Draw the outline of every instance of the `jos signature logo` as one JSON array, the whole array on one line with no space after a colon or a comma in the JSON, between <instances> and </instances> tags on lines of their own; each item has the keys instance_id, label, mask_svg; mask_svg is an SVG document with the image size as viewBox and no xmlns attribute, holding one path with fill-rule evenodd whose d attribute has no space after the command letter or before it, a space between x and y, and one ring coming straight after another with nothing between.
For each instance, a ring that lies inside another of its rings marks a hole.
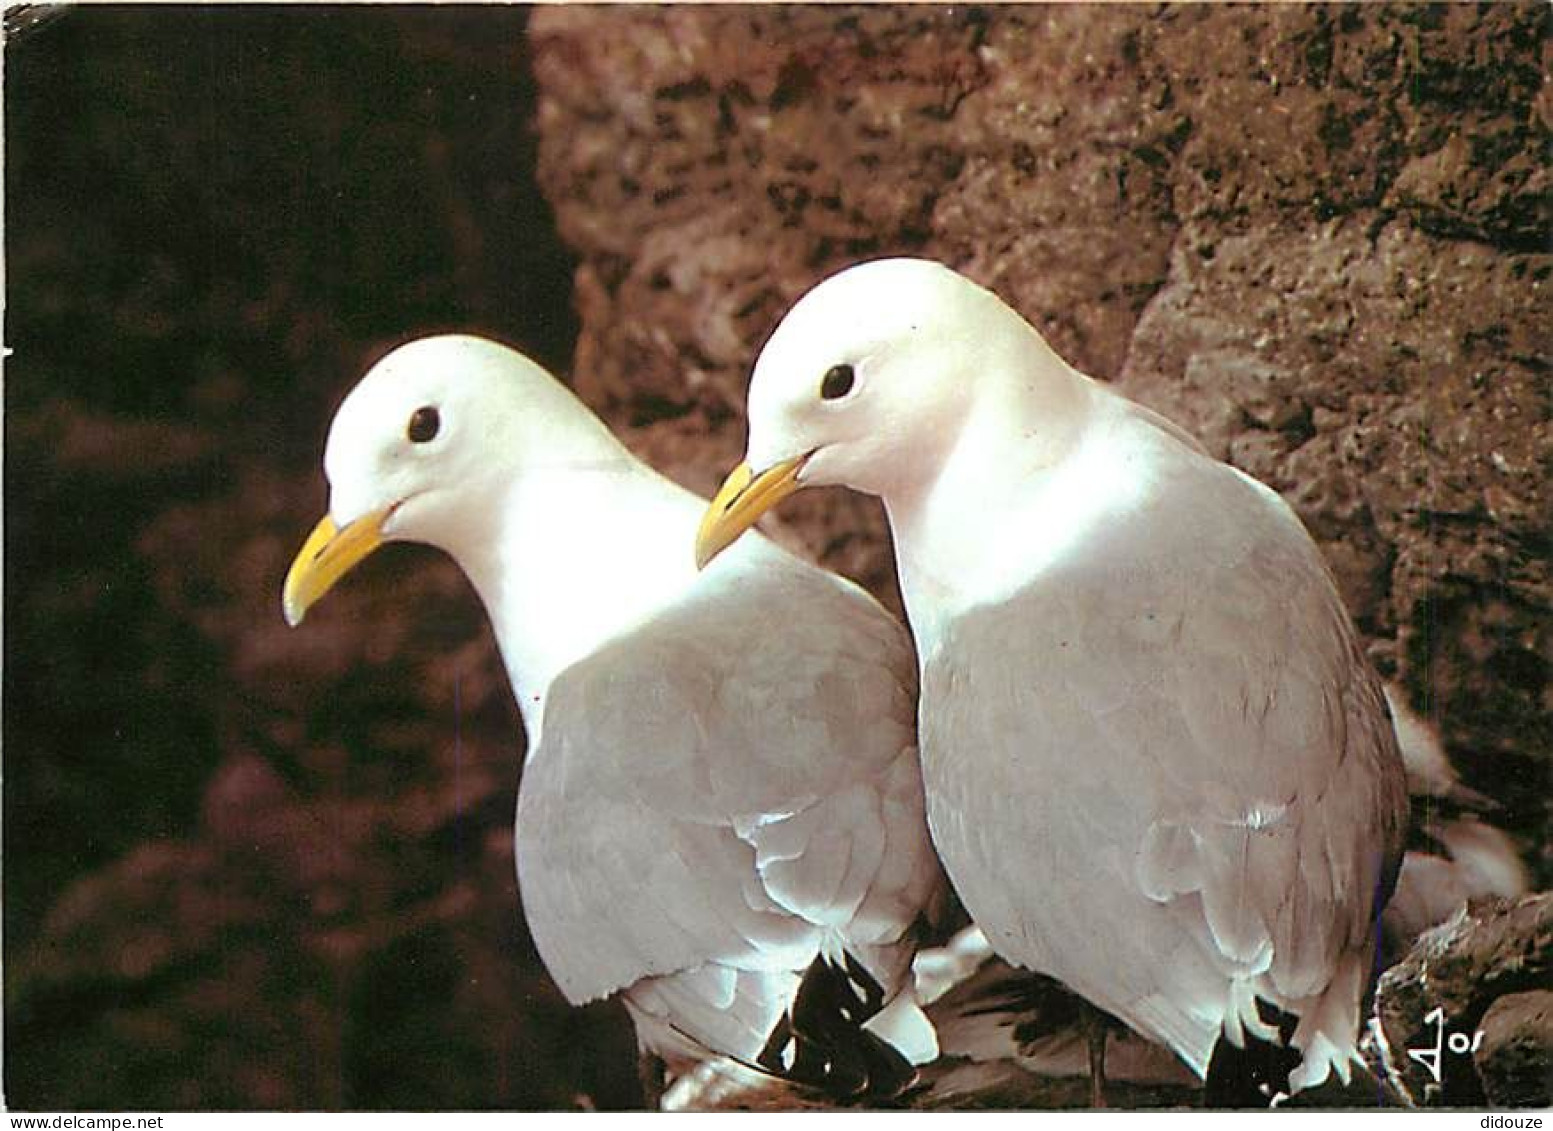
<instances>
[{"instance_id":1,"label":"jos signature logo","mask_svg":"<svg viewBox=\"0 0 1553 1131\"><path fill-rule=\"evenodd\" d=\"M1475 1051L1480 1047L1483 1036L1482 1030L1477 1030L1470 1036L1465 1032L1454 1032L1446 1035L1443 1007L1437 1007L1424 1016L1425 1023L1436 1025L1436 1036L1432 1047L1407 1049L1409 1057L1423 1065L1430 1073L1436 1084L1442 1081L1442 1058L1446 1052L1456 1055L1465 1055Z\"/></svg>"}]
</instances>

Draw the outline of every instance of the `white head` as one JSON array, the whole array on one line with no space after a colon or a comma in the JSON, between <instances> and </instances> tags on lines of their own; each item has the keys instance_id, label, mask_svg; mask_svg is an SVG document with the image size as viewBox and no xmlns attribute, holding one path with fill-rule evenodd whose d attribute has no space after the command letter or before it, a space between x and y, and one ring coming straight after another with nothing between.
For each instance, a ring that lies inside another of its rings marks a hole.
<instances>
[{"instance_id":1,"label":"white head","mask_svg":"<svg viewBox=\"0 0 1553 1131\"><path fill-rule=\"evenodd\" d=\"M507 347L474 336L450 335L416 340L393 351L375 365L343 401L331 426L323 464L331 489L330 511L298 554L285 584L284 611L293 625L346 572L386 540L424 541L456 554L463 533L481 529L492 494L526 466L569 458L609 441L605 427L544 369ZM593 446L579 446L579 437L593 441Z\"/></svg>"},{"instance_id":2,"label":"white head","mask_svg":"<svg viewBox=\"0 0 1553 1131\"><path fill-rule=\"evenodd\" d=\"M837 273L808 292L779 323L755 364L748 401L749 433L746 462L731 474L709 510L698 539L698 559L704 564L782 498L804 485L843 485L891 499L933 482L954 448L973 409L1005 391L1023 395L1042 380L1041 365L1067 371L1034 330L995 295L939 263L905 258L873 261Z\"/></svg>"}]
</instances>

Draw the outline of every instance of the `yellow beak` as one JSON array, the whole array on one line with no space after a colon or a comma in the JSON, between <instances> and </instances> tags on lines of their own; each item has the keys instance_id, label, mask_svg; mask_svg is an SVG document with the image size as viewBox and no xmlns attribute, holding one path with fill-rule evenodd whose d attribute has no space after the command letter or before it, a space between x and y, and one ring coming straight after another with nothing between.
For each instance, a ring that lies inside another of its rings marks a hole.
<instances>
[{"instance_id":1,"label":"yellow beak","mask_svg":"<svg viewBox=\"0 0 1553 1131\"><path fill-rule=\"evenodd\" d=\"M287 623L294 627L300 624L309 608L333 587L340 578L384 542L380 528L392 508L385 507L358 518L339 530L328 514L321 519L297 554L286 576L283 591L283 611Z\"/></svg>"},{"instance_id":2,"label":"yellow beak","mask_svg":"<svg viewBox=\"0 0 1553 1131\"><path fill-rule=\"evenodd\" d=\"M695 550L698 569L702 569L769 510L800 488L797 478L809 458L809 453L779 463L758 475L754 474L747 463L742 463L730 473L712 501L698 528Z\"/></svg>"}]
</instances>

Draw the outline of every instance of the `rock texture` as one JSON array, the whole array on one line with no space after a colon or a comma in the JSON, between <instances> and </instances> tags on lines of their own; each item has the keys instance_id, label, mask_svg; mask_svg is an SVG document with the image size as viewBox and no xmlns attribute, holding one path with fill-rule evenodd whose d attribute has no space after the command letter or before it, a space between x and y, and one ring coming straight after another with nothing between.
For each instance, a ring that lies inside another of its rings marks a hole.
<instances>
[{"instance_id":1,"label":"rock texture","mask_svg":"<svg viewBox=\"0 0 1553 1131\"><path fill-rule=\"evenodd\" d=\"M1321 543L1378 664L1437 725L1467 785L1494 799L1544 885L1549 873L1549 581L1550 333L1549 12L1537 5L1320 7L742 8L538 12L531 28L539 86L540 178L564 239L577 251L577 387L649 457L705 491L741 452L743 397L750 361L787 304L827 273L863 258L904 252L940 258L994 289L1032 320L1067 358L1195 430L1213 451L1283 492ZM775 532L894 602L890 548L881 515L872 503L832 492L790 502ZM1483 1022L1497 1051L1449 1062L1448 1088L1415 1089L1419 1102L1529 1102L1528 1064L1548 1070L1522 1002ZM1457 981L1452 1024L1476 1025L1505 985L1483 971ZM1393 983L1384 1008L1413 1037L1433 1005ZM1490 908L1461 923L1529 947L1524 909L1502 918ZM1019 1103L1063 1102L1026 1091Z\"/></svg>"},{"instance_id":2,"label":"rock texture","mask_svg":"<svg viewBox=\"0 0 1553 1131\"><path fill-rule=\"evenodd\" d=\"M1375 1014L1385 1038L1391 1078L1415 1104L1530 1106L1544 1104L1553 1063L1550 1059L1546 988L1553 973L1553 895L1546 894L1471 906L1421 937L1406 957L1384 973L1377 988Z\"/></svg>"},{"instance_id":3,"label":"rock texture","mask_svg":"<svg viewBox=\"0 0 1553 1131\"><path fill-rule=\"evenodd\" d=\"M522 747L518 719L477 604L450 562L407 548L373 563L294 633L280 620L279 589L288 560L327 501L318 461L331 410L367 363L398 340L440 328L462 327L511 340L562 369L571 350L570 263L533 182L532 93L522 10L240 11L215 7L174 13L132 8L71 9L6 43L7 310L4 789L5 1107L15 1110L621 1107L639 1102L628 1022L612 1008L572 1010L545 977L519 915L510 833Z\"/></svg>"},{"instance_id":4,"label":"rock texture","mask_svg":"<svg viewBox=\"0 0 1553 1131\"><path fill-rule=\"evenodd\" d=\"M904 252L940 258L993 288L1040 327L1064 356L1195 429L1213 450L1285 493L1323 545L1378 661L1441 726L1469 784L1503 803L1529 854L1545 851L1549 793L1547 460L1549 455L1550 257L1548 10L1532 3L1486 6L780 8L538 12L532 28L539 85L540 177L563 236L579 255L577 386L651 457L705 490L742 450L741 408L750 360L786 305L824 275L861 258ZM892 571L881 515L870 502L827 494L784 506L788 537L888 598Z\"/></svg>"},{"instance_id":5,"label":"rock texture","mask_svg":"<svg viewBox=\"0 0 1553 1131\"><path fill-rule=\"evenodd\" d=\"M1553 1105L1553 1014L1553 992L1541 990L1506 995L1496 1000L1484 1016L1482 1024L1483 1041L1474 1059L1486 1093L1491 1102L1503 1106L1545 1109Z\"/></svg>"}]
</instances>

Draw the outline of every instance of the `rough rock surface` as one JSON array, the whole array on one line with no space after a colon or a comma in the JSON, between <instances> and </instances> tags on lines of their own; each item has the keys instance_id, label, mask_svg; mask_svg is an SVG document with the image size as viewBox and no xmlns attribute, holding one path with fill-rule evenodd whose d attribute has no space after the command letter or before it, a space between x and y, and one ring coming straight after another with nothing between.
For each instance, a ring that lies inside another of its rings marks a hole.
<instances>
[{"instance_id":1,"label":"rough rock surface","mask_svg":"<svg viewBox=\"0 0 1553 1131\"><path fill-rule=\"evenodd\" d=\"M562 369L571 350L570 266L532 179L531 89L522 10L234 10L217 6L177 12L117 7L69 10L6 42L7 291L4 724L5 1106L11 1110L623 1107L638 1102L629 1025L613 1007L573 1010L545 977L519 915L510 833L522 746L517 715L478 607L453 565L426 551L393 550L291 632L280 619L279 588L288 560L327 501L318 462L331 409L372 357L407 336L457 326L506 338Z\"/></svg>"},{"instance_id":2,"label":"rough rock surface","mask_svg":"<svg viewBox=\"0 0 1553 1131\"><path fill-rule=\"evenodd\" d=\"M1495 1001L1483 1018L1482 1027L1484 1039L1475 1060L1488 1100L1496 1105L1510 1107L1547 1108L1553 1105L1553 1033L1553 992L1542 990L1508 995Z\"/></svg>"},{"instance_id":3,"label":"rough rock surface","mask_svg":"<svg viewBox=\"0 0 1553 1131\"><path fill-rule=\"evenodd\" d=\"M1536 1089L1548 1087L1546 992L1553 969L1553 895L1543 893L1518 900L1475 904L1422 936L1406 957L1381 975L1376 994L1375 1015L1385 1036L1393 1080L1415 1104L1431 1104L1528 1106L1537 1104ZM1426 1053L1424 1060L1410 1054L1415 1050Z\"/></svg>"},{"instance_id":4,"label":"rough rock surface","mask_svg":"<svg viewBox=\"0 0 1553 1131\"><path fill-rule=\"evenodd\" d=\"M652 458L705 490L740 452L747 366L784 307L825 274L860 258L903 252L938 257L997 290L1073 361L1195 429L1213 450L1285 493L1323 545L1379 663L1441 727L1468 783L1501 801L1528 854L1545 851L1549 795L1548 458L1553 452L1548 370L1553 322L1549 290L1549 10L1535 3L1464 6L735 8L619 12L543 10L533 22L542 182L563 236L579 255L577 386ZM882 518L873 503L828 493L784 506L786 536L888 598L894 584Z\"/></svg>"}]
</instances>

